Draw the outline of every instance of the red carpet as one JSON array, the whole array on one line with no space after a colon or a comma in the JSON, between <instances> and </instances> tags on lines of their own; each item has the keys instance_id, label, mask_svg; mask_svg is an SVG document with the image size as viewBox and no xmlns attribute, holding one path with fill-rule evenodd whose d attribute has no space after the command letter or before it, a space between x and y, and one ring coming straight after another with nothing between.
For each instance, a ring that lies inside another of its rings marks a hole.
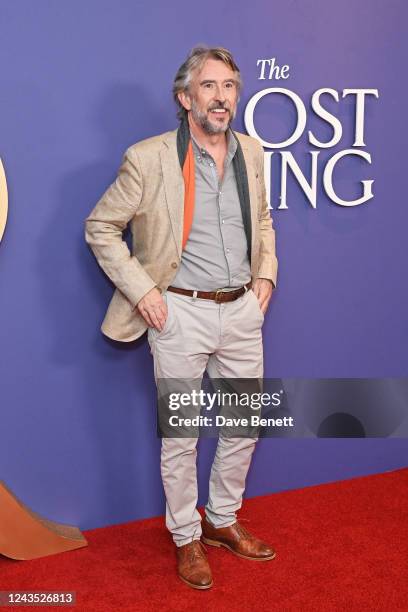
<instances>
[{"instance_id":1,"label":"red carpet","mask_svg":"<svg viewBox=\"0 0 408 612\"><path fill-rule=\"evenodd\" d=\"M157 518L87 531L88 548L32 561L12 561L0 556L0 590L76 590L77 606L68 608L80 612L173 610L182 611L242 611L257 610L302 611L408 610L408 468L392 472L245 500L240 516L251 520L243 525L276 547L277 559L265 563L246 561L235 556L225 549L207 547L214 577L214 587L208 591L196 591L183 584L176 576L173 545L164 527L164 518ZM48 610L65 609L47 605ZM30 611L41 609L27 606Z\"/></svg>"}]
</instances>

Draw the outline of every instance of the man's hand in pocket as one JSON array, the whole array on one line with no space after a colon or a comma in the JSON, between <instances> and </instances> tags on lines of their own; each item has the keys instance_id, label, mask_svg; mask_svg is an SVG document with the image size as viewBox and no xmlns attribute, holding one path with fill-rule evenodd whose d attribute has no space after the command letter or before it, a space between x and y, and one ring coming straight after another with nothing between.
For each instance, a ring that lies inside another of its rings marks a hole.
<instances>
[{"instance_id":1,"label":"man's hand in pocket","mask_svg":"<svg viewBox=\"0 0 408 612\"><path fill-rule=\"evenodd\" d=\"M137 308L149 327L153 327L162 332L168 314L167 305L158 288L154 288L147 292L137 304Z\"/></svg>"}]
</instances>

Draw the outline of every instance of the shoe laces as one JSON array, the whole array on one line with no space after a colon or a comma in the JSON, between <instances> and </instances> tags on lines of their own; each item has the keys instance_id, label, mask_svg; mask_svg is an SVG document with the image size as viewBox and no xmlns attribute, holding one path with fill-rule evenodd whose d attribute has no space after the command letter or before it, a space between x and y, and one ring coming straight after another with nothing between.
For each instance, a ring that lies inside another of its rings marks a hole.
<instances>
[{"instance_id":1,"label":"shoe laces","mask_svg":"<svg viewBox=\"0 0 408 612\"><path fill-rule=\"evenodd\" d=\"M203 543L199 540L193 540L192 544L189 551L189 561L192 562L196 560L198 560L204 557L205 557L206 552L206 548Z\"/></svg>"},{"instance_id":2,"label":"shoe laces","mask_svg":"<svg viewBox=\"0 0 408 612\"><path fill-rule=\"evenodd\" d=\"M238 519L235 525L236 529L236 530L240 536L244 536L242 537L247 538L251 537L251 536L247 530L246 531L245 527L240 524L242 520L243 521L250 522L249 519L241 518L240 518L238 522Z\"/></svg>"}]
</instances>

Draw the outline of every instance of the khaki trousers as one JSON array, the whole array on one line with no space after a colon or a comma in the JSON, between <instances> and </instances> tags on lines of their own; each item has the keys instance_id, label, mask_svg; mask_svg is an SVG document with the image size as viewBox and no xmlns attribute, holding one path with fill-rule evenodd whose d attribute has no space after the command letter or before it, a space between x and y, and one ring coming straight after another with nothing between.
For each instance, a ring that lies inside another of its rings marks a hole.
<instances>
[{"instance_id":1,"label":"khaki trousers","mask_svg":"<svg viewBox=\"0 0 408 612\"><path fill-rule=\"evenodd\" d=\"M158 378L189 379L201 379L206 369L210 378L263 378L263 350L261 330L264 318L257 299L252 290L248 291L235 301L219 304L213 301L185 296L167 291L162 295L167 304L168 314L163 330L159 332L154 328L148 328L148 340L154 360L154 372L156 383ZM201 517L196 507L198 496L196 466L196 438L162 438L161 459L161 473L166 499L166 525L178 547L201 537ZM257 438L227 438L220 435L211 471L208 501L204 510L209 522L216 527L226 527L236 522L236 511L241 507L247 474Z\"/></svg>"}]
</instances>

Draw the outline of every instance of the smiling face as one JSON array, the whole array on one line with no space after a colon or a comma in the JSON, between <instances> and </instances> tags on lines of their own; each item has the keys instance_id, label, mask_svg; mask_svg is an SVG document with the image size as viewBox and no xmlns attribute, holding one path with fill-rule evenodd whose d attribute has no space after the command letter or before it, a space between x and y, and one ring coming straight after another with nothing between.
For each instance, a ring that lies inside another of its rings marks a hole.
<instances>
[{"instance_id":1,"label":"smiling face","mask_svg":"<svg viewBox=\"0 0 408 612\"><path fill-rule=\"evenodd\" d=\"M182 104L191 114L193 121L208 134L217 134L226 131L235 116L238 99L238 83L235 72L222 61L209 58L204 63L201 69L193 74L188 91L179 93L179 99Z\"/></svg>"}]
</instances>

